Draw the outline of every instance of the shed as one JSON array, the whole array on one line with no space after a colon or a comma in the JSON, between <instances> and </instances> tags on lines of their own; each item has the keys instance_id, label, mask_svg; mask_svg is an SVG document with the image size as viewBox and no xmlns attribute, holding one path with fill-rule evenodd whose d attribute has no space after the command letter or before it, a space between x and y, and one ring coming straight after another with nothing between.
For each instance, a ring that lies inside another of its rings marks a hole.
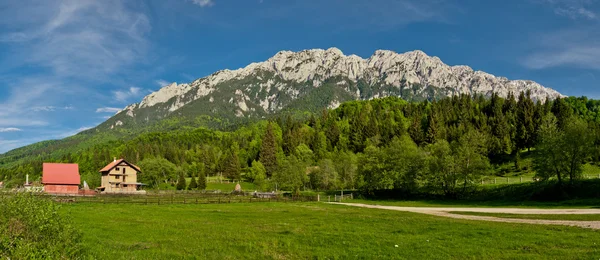
<instances>
[{"instance_id":1,"label":"shed","mask_svg":"<svg viewBox=\"0 0 600 260\"><path fill-rule=\"evenodd\" d=\"M44 190L46 193L59 194L71 194L75 195L78 194L80 179L78 164L43 163L43 168L42 183L44 186Z\"/></svg>"}]
</instances>

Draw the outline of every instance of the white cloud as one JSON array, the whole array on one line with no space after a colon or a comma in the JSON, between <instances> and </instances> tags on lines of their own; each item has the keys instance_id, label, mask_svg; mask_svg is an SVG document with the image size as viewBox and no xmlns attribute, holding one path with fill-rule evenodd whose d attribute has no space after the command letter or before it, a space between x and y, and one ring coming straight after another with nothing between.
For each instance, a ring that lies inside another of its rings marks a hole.
<instances>
[{"instance_id":1,"label":"white cloud","mask_svg":"<svg viewBox=\"0 0 600 260\"><path fill-rule=\"evenodd\" d=\"M10 32L0 37L0 41L14 44L18 58L23 61L19 65L32 65L38 67L51 69L56 75L99 80L106 79L106 75L118 72L123 66L135 62L138 58L143 57L143 52L148 44L145 35L151 28L148 18L143 13L133 12L126 8L125 1L117 0L95 1L77 0L75 1L63 1L58 5L54 2L23 3L18 11L10 10L0 11L0 16L7 17L6 21L10 21L12 17L21 15L26 16L36 15L41 17L22 24L11 24L11 27L21 28L25 25L27 29ZM35 12L41 12L38 5L42 5L47 11L40 13Z\"/></svg>"},{"instance_id":2,"label":"white cloud","mask_svg":"<svg viewBox=\"0 0 600 260\"><path fill-rule=\"evenodd\" d=\"M129 89L125 90L121 90L115 91L113 92L115 100L119 101L120 102L127 102L132 98L140 97L144 92L143 92L141 88L137 87L130 87Z\"/></svg>"},{"instance_id":3,"label":"white cloud","mask_svg":"<svg viewBox=\"0 0 600 260\"><path fill-rule=\"evenodd\" d=\"M51 106L37 106L30 109L35 112L39 112L43 111L50 112L58 110L72 110L75 108L72 106L59 107Z\"/></svg>"},{"instance_id":4,"label":"white cloud","mask_svg":"<svg viewBox=\"0 0 600 260\"><path fill-rule=\"evenodd\" d=\"M363 1L329 0L327 1L291 1L285 4L265 7L260 9L258 15L276 22L290 20L294 21L302 20L306 23L324 28L329 28L333 30L353 30L358 29L381 30L388 30L410 24L422 22L439 22L446 23L451 21L450 16L460 15L466 11L453 1L437 0L377 0ZM312 14L311 20L301 16L308 12Z\"/></svg>"},{"instance_id":5,"label":"white cloud","mask_svg":"<svg viewBox=\"0 0 600 260\"><path fill-rule=\"evenodd\" d=\"M98 108L96 111L96 113L116 113L122 110L123 109L118 108L108 107L101 107L103 108Z\"/></svg>"},{"instance_id":6,"label":"white cloud","mask_svg":"<svg viewBox=\"0 0 600 260\"><path fill-rule=\"evenodd\" d=\"M8 127L10 128L0 128L0 133L7 132L17 132L22 131L21 129L12 127Z\"/></svg>"},{"instance_id":7,"label":"white cloud","mask_svg":"<svg viewBox=\"0 0 600 260\"><path fill-rule=\"evenodd\" d=\"M597 0L537 0L537 2L548 5L553 9L555 14L573 19L579 19L596 20L598 17L594 11L590 9L590 6L597 2Z\"/></svg>"},{"instance_id":8,"label":"white cloud","mask_svg":"<svg viewBox=\"0 0 600 260\"><path fill-rule=\"evenodd\" d=\"M159 79L154 82L157 84L160 88L161 86L161 88L166 86L170 84L171 83L167 81L162 79Z\"/></svg>"},{"instance_id":9,"label":"white cloud","mask_svg":"<svg viewBox=\"0 0 600 260\"><path fill-rule=\"evenodd\" d=\"M600 33L594 28L581 28L559 31L536 37L537 41L531 54L525 57L522 62L524 66L534 69L542 69L554 67L567 66L589 69L600 70Z\"/></svg>"},{"instance_id":10,"label":"white cloud","mask_svg":"<svg viewBox=\"0 0 600 260\"><path fill-rule=\"evenodd\" d=\"M148 51L151 46L147 37L152 28L149 20L144 12L149 9L143 1L111 0L96 1L92 0L63 0L59 1L20 0L16 1L2 1L0 11L0 47L4 54L0 60L0 127L27 127L27 135L13 144L22 145L50 138L57 138L68 129L68 122L89 121L82 111L59 113L82 106L101 106L115 99L112 92L100 93L96 86L130 86L131 69L137 66L149 64ZM15 71L28 71L27 77L12 73ZM135 94L139 89L127 89L124 93ZM51 135L45 134L48 128L56 132Z\"/></svg>"},{"instance_id":11,"label":"white cloud","mask_svg":"<svg viewBox=\"0 0 600 260\"><path fill-rule=\"evenodd\" d=\"M192 0L192 3L200 6L201 7L208 7L214 5L214 2L211 0Z\"/></svg>"}]
</instances>

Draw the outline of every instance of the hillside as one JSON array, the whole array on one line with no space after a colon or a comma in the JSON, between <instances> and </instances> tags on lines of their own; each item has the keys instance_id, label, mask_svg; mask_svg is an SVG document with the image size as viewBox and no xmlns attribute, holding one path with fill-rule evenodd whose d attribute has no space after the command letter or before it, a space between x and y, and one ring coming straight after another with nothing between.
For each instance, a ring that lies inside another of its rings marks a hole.
<instances>
[{"instance_id":1,"label":"hillside","mask_svg":"<svg viewBox=\"0 0 600 260\"><path fill-rule=\"evenodd\" d=\"M561 97L560 93L532 81L520 80L510 80L480 71L475 71L467 66L451 66L444 64L438 57L431 57L421 51L413 51L401 54L385 50L378 50L371 57L364 59L355 55L346 56L338 48L331 48L326 50L316 49L297 52L281 51L266 61L252 64L237 70L223 70L189 83L179 84L173 83L145 97L140 103L132 104L96 128L97 131L146 127L162 120L176 117L192 124L214 127L235 125L240 122L247 122L283 111L301 112L306 111L315 112L325 108L335 108L344 102L354 100L364 100L392 96L414 101L439 99L445 97L462 94L491 96L495 92L501 97L507 97L511 92L516 95L523 91L531 91L532 100Z\"/></svg>"},{"instance_id":2,"label":"hillside","mask_svg":"<svg viewBox=\"0 0 600 260\"><path fill-rule=\"evenodd\" d=\"M563 96L557 92L531 81L511 80L472 69L466 66L448 66L436 57L430 57L420 50L399 54L391 51L379 50L366 59L353 55L344 55L339 49L331 48L326 50L316 49L297 52L281 51L266 61L252 64L237 70L222 70L189 83L181 84L173 83L143 98L141 102L130 105L97 127L62 140L43 142L14 150L0 156L0 166L5 165L11 166L22 160L55 158L111 140L129 140L144 133L178 130L191 130L197 127L225 130L235 130L239 126L287 113L308 115L326 108L332 109L347 101L372 99L393 96L409 101L434 100L461 94L490 96L494 93L506 98L511 93L530 92L532 100L543 100Z\"/></svg>"}]
</instances>

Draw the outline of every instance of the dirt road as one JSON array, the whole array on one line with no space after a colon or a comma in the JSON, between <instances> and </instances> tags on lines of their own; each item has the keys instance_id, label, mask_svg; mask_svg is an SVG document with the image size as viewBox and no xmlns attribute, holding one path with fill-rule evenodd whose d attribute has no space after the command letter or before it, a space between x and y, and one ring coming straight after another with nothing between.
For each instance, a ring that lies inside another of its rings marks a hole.
<instances>
[{"instance_id":1,"label":"dirt road","mask_svg":"<svg viewBox=\"0 0 600 260\"><path fill-rule=\"evenodd\" d=\"M548 225L565 225L585 228L600 229L600 221L578 221L556 220L514 219L516 218L502 218L486 216L479 216L455 214L449 212L471 212L494 213L519 214L600 214L600 209L539 209L517 208L467 208L445 207L409 207L389 206L373 205L353 203L330 203L333 204L370 208L392 210L419 213L461 219L487 221L511 223L539 224Z\"/></svg>"}]
</instances>

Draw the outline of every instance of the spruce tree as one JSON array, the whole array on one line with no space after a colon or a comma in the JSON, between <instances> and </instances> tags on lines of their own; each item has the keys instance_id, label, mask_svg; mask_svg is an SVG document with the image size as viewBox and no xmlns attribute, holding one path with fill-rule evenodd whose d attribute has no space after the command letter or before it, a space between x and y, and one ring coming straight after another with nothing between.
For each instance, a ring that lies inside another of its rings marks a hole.
<instances>
[{"instance_id":1,"label":"spruce tree","mask_svg":"<svg viewBox=\"0 0 600 260\"><path fill-rule=\"evenodd\" d=\"M228 178L239 181L241 178L241 168L237 151L234 148L230 151L224 166L224 173Z\"/></svg>"},{"instance_id":2,"label":"spruce tree","mask_svg":"<svg viewBox=\"0 0 600 260\"><path fill-rule=\"evenodd\" d=\"M531 98L531 92L527 90L527 93L521 92L519 99L517 103L517 140L517 149L531 148L533 145L533 140L535 128L533 116L534 116L534 104Z\"/></svg>"},{"instance_id":3,"label":"spruce tree","mask_svg":"<svg viewBox=\"0 0 600 260\"><path fill-rule=\"evenodd\" d=\"M193 190L197 189L198 185L197 183L194 175L192 175L191 180L188 186L188 190Z\"/></svg>"},{"instance_id":4,"label":"spruce tree","mask_svg":"<svg viewBox=\"0 0 600 260\"><path fill-rule=\"evenodd\" d=\"M267 171L267 176L270 177L275 172L277 165L277 146L274 132L273 127L271 122L269 122L264 136L262 142L261 149L259 155L259 160L265 167Z\"/></svg>"},{"instance_id":5,"label":"spruce tree","mask_svg":"<svg viewBox=\"0 0 600 260\"><path fill-rule=\"evenodd\" d=\"M432 109L429 116L428 117L428 124L427 128L426 139L425 137L427 143L431 144L435 143L435 141L439 139L439 132L437 118L437 114L434 108L432 108Z\"/></svg>"},{"instance_id":6,"label":"spruce tree","mask_svg":"<svg viewBox=\"0 0 600 260\"><path fill-rule=\"evenodd\" d=\"M186 186L187 186L186 183L185 177L184 177L183 173L180 173L178 181L176 187L177 190L185 190Z\"/></svg>"},{"instance_id":7,"label":"spruce tree","mask_svg":"<svg viewBox=\"0 0 600 260\"><path fill-rule=\"evenodd\" d=\"M197 186L198 190L205 190L207 186L207 182L205 172L204 174L204 170L202 170L199 172Z\"/></svg>"}]
</instances>

